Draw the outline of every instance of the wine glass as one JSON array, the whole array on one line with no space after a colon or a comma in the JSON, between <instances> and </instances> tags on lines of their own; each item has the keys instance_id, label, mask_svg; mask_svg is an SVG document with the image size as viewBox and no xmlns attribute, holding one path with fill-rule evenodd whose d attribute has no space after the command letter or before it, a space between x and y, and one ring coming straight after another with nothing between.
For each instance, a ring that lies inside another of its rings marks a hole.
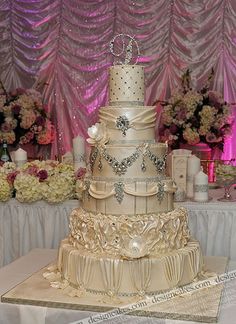
<instances>
[{"instance_id":1,"label":"wine glass","mask_svg":"<svg viewBox=\"0 0 236 324\"><path fill-rule=\"evenodd\" d=\"M222 197L218 198L218 201L227 202L229 202L236 201L236 198L233 198L231 194L231 189L232 185L236 183L236 178L234 177L223 177L221 176L217 178L217 183L222 186L224 187L224 195Z\"/></svg>"},{"instance_id":2,"label":"wine glass","mask_svg":"<svg viewBox=\"0 0 236 324\"><path fill-rule=\"evenodd\" d=\"M227 161L221 161L223 162L216 166L216 179L217 183L223 187L224 187L224 196L218 199L220 201L235 201L236 199L232 197L231 192L230 190L232 185L236 183L236 166L234 165L233 164L233 160L229 160Z\"/></svg>"}]
</instances>

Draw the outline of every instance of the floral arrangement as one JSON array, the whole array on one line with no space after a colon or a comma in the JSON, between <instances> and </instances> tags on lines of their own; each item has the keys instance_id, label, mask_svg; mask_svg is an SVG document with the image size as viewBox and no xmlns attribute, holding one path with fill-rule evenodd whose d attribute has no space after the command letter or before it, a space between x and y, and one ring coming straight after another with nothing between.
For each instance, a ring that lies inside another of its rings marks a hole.
<instances>
[{"instance_id":1,"label":"floral arrangement","mask_svg":"<svg viewBox=\"0 0 236 324\"><path fill-rule=\"evenodd\" d=\"M211 148L218 147L222 152L225 139L231 133L232 120L230 107L219 93L215 91L209 90L210 83L214 74L213 69L205 86L198 91L193 90L191 87L191 75L188 69L182 77L182 88L175 90L168 102L163 102L163 109L159 131L160 141L167 141L171 148L174 149L179 148L180 144L187 144L194 145L200 143L207 143Z\"/></svg>"},{"instance_id":2,"label":"floral arrangement","mask_svg":"<svg viewBox=\"0 0 236 324\"><path fill-rule=\"evenodd\" d=\"M50 203L58 203L70 199L78 197L76 190L76 180L78 179L82 180L86 172L86 169L74 172L74 168L72 165L60 163L52 160L42 161L36 160L32 162L28 162L18 169L15 164L11 162L4 163L4 165L0 167L0 201L6 201L14 195L17 200L21 202L33 202L41 200L44 200Z\"/></svg>"},{"instance_id":3,"label":"floral arrangement","mask_svg":"<svg viewBox=\"0 0 236 324\"><path fill-rule=\"evenodd\" d=\"M236 183L236 166L232 165L229 160L229 162L228 163L224 164L222 160L222 163L219 163L217 166L215 171L216 175L216 180L219 181Z\"/></svg>"},{"instance_id":4,"label":"floral arrangement","mask_svg":"<svg viewBox=\"0 0 236 324\"><path fill-rule=\"evenodd\" d=\"M30 143L42 145L49 144L53 142L55 135L55 130L53 125L47 114L47 105L43 104L42 97L40 93L35 89L29 89L27 90L19 88L8 93L0 80L0 142L6 140L8 144L12 144L15 146L18 144L25 144Z\"/></svg>"},{"instance_id":5,"label":"floral arrangement","mask_svg":"<svg viewBox=\"0 0 236 324\"><path fill-rule=\"evenodd\" d=\"M59 163L55 161L47 160L49 161L36 161L27 163L21 168L20 172L16 177L14 182L14 186L16 190L16 199L23 202L29 202L36 201L41 199L45 200L50 203L57 203L63 201L67 199L73 198L75 189L75 179L73 166L65 164Z\"/></svg>"}]
</instances>

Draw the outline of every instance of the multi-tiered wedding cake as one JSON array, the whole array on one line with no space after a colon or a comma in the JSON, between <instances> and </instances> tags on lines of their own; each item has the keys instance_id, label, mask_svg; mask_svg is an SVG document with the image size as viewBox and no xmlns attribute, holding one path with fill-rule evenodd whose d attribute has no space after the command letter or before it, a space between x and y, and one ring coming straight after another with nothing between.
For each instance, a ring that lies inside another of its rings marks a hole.
<instances>
[{"instance_id":1,"label":"multi-tiered wedding cake","mask_svg":"<svg viewBox=\"0 0 236 324\"><path fill-rule=\"evenodd\" d=\"M113 65L109 71L109 86L110 100L109 105L100 109L98 123L88 130L90 137L88 141L92 146L90 157L90 173L85 177L83 198L80 208L74 210L70 217L70 235L62 241L60 246L57 267L63 281L63 287L68 285L77 290L77 296L83 291L105 294L112 296L129 296L151 294L174 287L186 284L194 280L202 269L203 262L199 243L191 239L189 234L187 214L186 210L182 208L173 209L173 197L175 190L174 182L165 175L165 165L168 145L155 142L155 135L156 113L155 107L144 106L144 70L142 66L136 65Z\"/></svg>"}]
</instances>

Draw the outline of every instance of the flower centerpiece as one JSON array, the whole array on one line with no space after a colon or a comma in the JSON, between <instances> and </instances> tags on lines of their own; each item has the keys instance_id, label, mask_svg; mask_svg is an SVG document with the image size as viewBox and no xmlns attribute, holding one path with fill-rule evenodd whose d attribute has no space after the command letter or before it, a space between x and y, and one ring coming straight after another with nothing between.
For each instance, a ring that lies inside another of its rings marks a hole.
<instances>
[{"instance_id":1,"label":"flower centerpiece","mask_svg":"<svg viewBox=\"0 0 236 324\"><path fill-rule=\"evenodd\" d=\"M42 161L35 160L35 161L27 163L20 168L19 173L16 177L14 183L14 187L16 191L16 199L22 202L32 202L40 200L44 200L50 203L57 203L62 202L68 199L74 198L75 192L75 178L73 166L65 164L60 163L52 160Z\"/></svg>"},{"instance_id":2,"label":"flower centerpiece","mask_svg":"<svg viewBox=\"0 0 236 324\"><path fill-rule=\"evenodd\" d=\"M219 180L223 183L225 182L228 183L235 183L236 181L236 166L232 165L229 160L225 165L222 160L222 163L219 163L216 167L216 177L219 182Z\"/></svg>"},{"instance_id":3,"label":"flower centerpiece","mask_svg":"<svg viewBox=\"0 0 236 324\"><path fill-rule=\"evenodd\" d=\"M43 182L42 191L43 195L43 199L50 203L56 203L64 201L70 199L74 198L75 194L75 185L76 181L75 177L74 168L72 165L68 164L58 163L52 170L48 172L48 176L47 180Z\"/></svg>"},{"instance_id":4,"label":"flower centerpiece","mask_svg":"<svg viewBox=\"0 0 236 324\"><path fill-rule=\"evenodd\" d=\"M16 146L19 144L23 145L29 143L43 145L49 144L53 142L55 135L55 130L47 112L47 105L43 104L42 97L40 93L35 89L29 89L27 90L19 88L8 93L0 80L0 142L6 140L8 144Z\"/></svg>"},{"instance_id":5,"label":"flower centerpiece","mask_svg":"<svg viewBox=\"0 0 236 324\"><path fill-rule=\"evenodd\" d=\"M224 100L222 96L218 92L210 90L209 87L214 74L213 69L206 84L198 91L191 89L191 74L188 69L182 77L182 87L174 91L168 102L164 102L159 131L160 141L167 141L172 149L176 149L180 147L180 144L184 144L195 145L199 143L204 143L208 144L210 148L219 148L222 152L225 139L231 133L232 120L230 106Z\"/></svg>"},{"instance_id":6,"label":"flower centerpiece","mask_svg":"<svg viewBox=\"0 0 236 324\"><path fill-rule=\"evenodd\" d=\"M49 203L60 203L68 199L72 199L77 197L76 188L76 181L79 175L75 174L73 166L69 164L59 163L58 161L50 160L43 161L35 160L34 161L25 163L22 167L16 167L16 164L11 162L7 162L0 166L0 201L6 201L14 196L19 202L28 203L35 202L41 200L47 201ZM84 170L80 175L81 178L85 172Z\"/></svg>"}]
</instances>

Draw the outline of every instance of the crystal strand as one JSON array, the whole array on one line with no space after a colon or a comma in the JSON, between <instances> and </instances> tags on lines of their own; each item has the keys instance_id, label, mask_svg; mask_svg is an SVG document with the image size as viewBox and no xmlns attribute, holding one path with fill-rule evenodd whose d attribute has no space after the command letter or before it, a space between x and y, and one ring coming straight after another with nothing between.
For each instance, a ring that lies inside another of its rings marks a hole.
<instances>
[{"instance_id":1,"label":"crystal strand","mask_svg":"<svg viewBox=\"0 0 236 324\"><path fill-rule=\"evenodd\" d=\"M141 165L141 168L142 172L145 172L146 170L145 155L144 154L143 157Z\"/></svg>"}]
</instances>

